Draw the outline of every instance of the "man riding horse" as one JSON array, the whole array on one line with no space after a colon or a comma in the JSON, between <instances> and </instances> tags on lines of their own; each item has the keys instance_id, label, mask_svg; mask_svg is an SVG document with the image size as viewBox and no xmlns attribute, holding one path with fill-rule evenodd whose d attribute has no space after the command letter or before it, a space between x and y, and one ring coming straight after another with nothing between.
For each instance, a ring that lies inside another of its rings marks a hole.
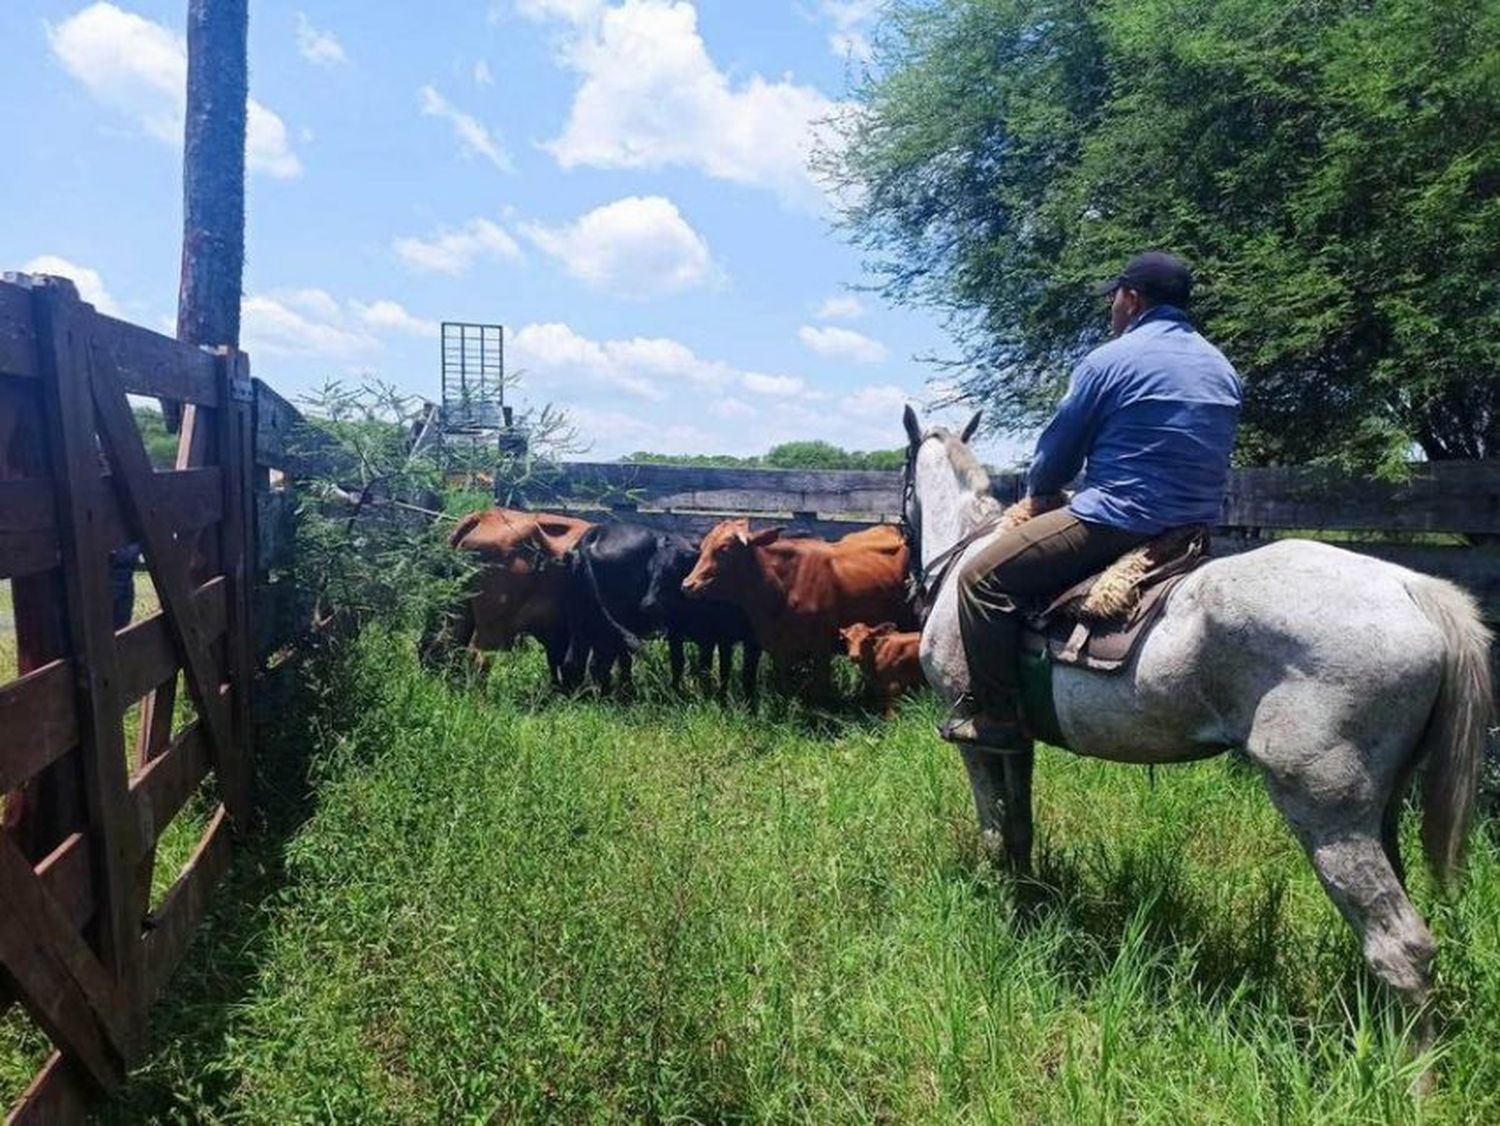
<instances>
[{"instance_id":1,"label":"man riding horse","mask_svg":"<svg viewBox=\"0 0 1500 1126\"><path fill-rule=\"evenodd\" d=\"M970 692L959 699L940 732L946 740L998 749L1020 749L1031 746L1022 722L1019 665L1021 630L1017 606L1054 595L1097 572L1128 551L1174 528L1217 523L1241 406L1241 381L1228 359L1194 329L1187 315L1193 281L1187 264L1171 254L1150 252L1138 255L1097 292L1110 297L1112 340L1088 354L1074 369L1067 394L1038 440L1017 522L971 559L960 571L958 593L960 631L970 673ZM1085 480L1066 506L1042 510L1082 469Z\"/></svg>"}]
</instances>

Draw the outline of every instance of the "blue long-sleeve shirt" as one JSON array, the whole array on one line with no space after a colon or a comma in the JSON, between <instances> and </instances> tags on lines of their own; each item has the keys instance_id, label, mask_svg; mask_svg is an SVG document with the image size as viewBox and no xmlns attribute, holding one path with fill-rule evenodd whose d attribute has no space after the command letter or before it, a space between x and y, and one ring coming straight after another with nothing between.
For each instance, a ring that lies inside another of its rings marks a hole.
<instances>
[{"instance_id":1,"label":"blue long-sleeve shirt","mask_svg":"<svg viewBox=\"0 0 1500 1126\"><path fill-rule=\"evenodd\" d=\"M1143 533L1154 533L1172 527L1218 521L1243 397L1239 377L1226 357L1195 330L1183 310L1162 304L1143 313L1122 335L1094 350L1075 367L1067 394L1039 438L1027 485L1032 495L1055 493L1068 485L1086 464L1083 484L1073 497L1069 509L1082 520Z\"/></svg>"}]
</instances>

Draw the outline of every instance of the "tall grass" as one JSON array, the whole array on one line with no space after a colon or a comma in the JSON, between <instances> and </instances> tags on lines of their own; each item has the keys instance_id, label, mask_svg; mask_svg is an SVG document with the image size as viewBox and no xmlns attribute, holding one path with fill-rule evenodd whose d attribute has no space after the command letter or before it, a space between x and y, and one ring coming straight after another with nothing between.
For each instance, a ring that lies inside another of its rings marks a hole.
<instances>
[{"instance_id":1,"label":"tall grass","mask_svg":"<svg viewBox=\"0 0 1500 1126\"><path fill-rule=\"evenodd\" d=\"M416 1121L615 1119L865 1121L1500 1121L1500 853L1492 827L1480 830L1463 897L1444 904L1419 880L1418 899L1440 935L1443 1031L1434 1095L1417 1105L1397 1014L1367 985L1354 944L1249 771L1225 760L1146 773L1044 750L1038 765L1039 878L1020 886L996 874L979 853L961 767L931 733L932 707L914 699L891 724L771 702L760 715L672 698L652 680L632 703L548 699L535 654L504 662L484 686L457 689L418 670L403 639L370 633L344 678L325 686L325 705L311 732L317 808L286 844L256 854L206 937L167 1003L154 1054L109 1112L116 1119Z\"/></svg>"}]
</instances>

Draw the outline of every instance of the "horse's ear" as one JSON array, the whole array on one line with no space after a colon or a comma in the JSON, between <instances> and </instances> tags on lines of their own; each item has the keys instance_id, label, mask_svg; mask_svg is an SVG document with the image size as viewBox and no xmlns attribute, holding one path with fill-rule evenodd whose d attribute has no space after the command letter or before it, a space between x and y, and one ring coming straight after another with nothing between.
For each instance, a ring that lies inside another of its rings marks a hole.
<instances>
[{"instance_id":1,"label":"horse's ear","mask_svg":"<svg viewBox=\"0 0 1500 1126\"><path fill-rule=\"evenodd\" d=\"M921 426L916 413L911 405L907 404L904 409L903 422L911 446L915 447L921 444L922 436Z\"/></svg>"},{"instance_id":2,"label":"horse's ear","mask_svg":"<svg viewBox=\"0 0 1500 1126\"><path fill-rule=\"evenodd\" d=\"M964 427L960 434L960 441L967 444L977 431L982 418L982 411L976 411Z\"/></svg>"}]
</instances>

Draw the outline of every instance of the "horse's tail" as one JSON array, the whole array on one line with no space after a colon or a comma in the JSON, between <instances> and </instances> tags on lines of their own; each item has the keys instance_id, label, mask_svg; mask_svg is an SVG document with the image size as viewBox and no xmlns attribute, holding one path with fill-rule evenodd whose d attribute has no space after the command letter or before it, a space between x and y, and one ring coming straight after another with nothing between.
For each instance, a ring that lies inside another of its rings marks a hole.
<instances>
[{"instance_id":1,"label":"horse's tail","mask_svg":"<svg viewBox=\"0 0 1500 1126\"><path fill-rule=\"evenodd\" d=\"M1440 879L1446 881L1456 869L1461 858L1484 761L1486 734L1492 721L1494 704L1490 665L1491 632L1485 627L1474 599L1450 582L1418 575L1406 583L1409 596L1443 636L1443 663L1441 688L1421 746L1424 768L1422 838L1428 861Z\"/></svg>"}]
</instances>

